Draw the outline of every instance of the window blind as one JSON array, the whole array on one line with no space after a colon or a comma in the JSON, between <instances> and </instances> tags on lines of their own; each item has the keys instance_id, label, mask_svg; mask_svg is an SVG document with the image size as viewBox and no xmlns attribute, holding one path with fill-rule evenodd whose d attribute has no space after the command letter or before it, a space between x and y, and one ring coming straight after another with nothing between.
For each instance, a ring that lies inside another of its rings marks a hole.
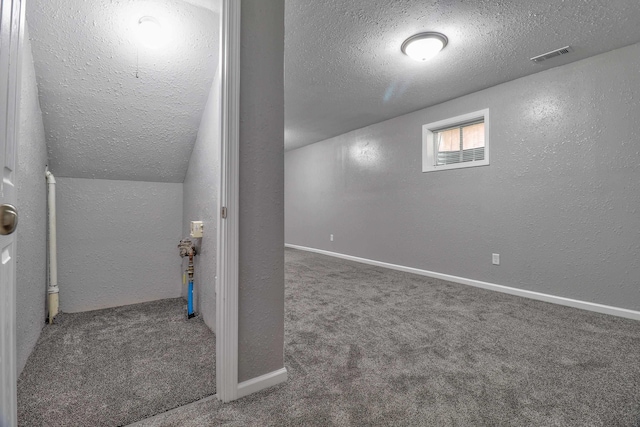
<instances>
[{"instance_id":1,"label":"window blind","mask_svg":"<svg viewBox=\"0 0 640 427\"><path fill-rule=\"evenodd\" d=\"M434 141L436 157L436 165L447 165L451 164L484 160L485 153L484 140L484 120L474 121L434 131ZM482 126L477 125L482 124Z\"/></svg>"}]
</instances>

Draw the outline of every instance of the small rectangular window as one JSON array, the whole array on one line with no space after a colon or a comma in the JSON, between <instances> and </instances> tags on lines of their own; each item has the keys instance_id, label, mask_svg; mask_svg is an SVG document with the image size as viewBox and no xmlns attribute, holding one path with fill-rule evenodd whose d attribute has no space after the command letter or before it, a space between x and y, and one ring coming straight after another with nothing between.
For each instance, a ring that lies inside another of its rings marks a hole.
<instances>
[{"instance_id":1,"label":"small rectangular window","mask_svg":"<svg viewBox=\"0 0 640 427\"><path fill-rule=\"evenodd\" d=\"M456 168L489 165L488 146L488 131L489 127L488 118L488 109L452 118L423 126L423 172Z\"/></svg>"}]
</instances>

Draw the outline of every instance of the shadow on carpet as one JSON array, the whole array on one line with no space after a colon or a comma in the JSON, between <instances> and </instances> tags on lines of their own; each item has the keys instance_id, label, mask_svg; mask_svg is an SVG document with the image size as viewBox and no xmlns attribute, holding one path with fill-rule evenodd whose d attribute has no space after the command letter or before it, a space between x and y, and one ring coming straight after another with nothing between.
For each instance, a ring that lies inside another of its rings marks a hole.
<instances>
[{"instance_id":1,"label":"shadow on carpet","mask_svg":"<svg viewBox=\"0 0 640 427\"><path fill-rule=\"evenodd\" d=\"M125 425L215 394L215 336L200 318L185 320L185 300L178 298L81 313L59 315L54 324L45 327L18 381L18 414L19 426L116 426Z\"/></svg>"},{"instance_id":2,"label":"shadow on carpet","mask_svg":"<svg viewBox=\"0 0 640 427\"><path fill-rule=\"evenodd\" d=\"M310 253L287 249L285 253L286 282L285 363L290 377L288 382L225 405L212 398L139 423L136 427L261 426L613 426L638 427L640 419L640 322L571 308Z\"/></svg>"}]
</instances>

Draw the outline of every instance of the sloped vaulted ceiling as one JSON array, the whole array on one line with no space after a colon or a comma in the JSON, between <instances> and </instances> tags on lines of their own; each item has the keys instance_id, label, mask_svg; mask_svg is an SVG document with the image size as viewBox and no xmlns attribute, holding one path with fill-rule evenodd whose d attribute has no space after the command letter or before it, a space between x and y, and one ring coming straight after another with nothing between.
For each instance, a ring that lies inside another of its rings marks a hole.
<instances>
[{"instance_id":1,"label":"sloped vaulted ceiling","mask_svg":"<svg viewBox=\"0 0 640 427\"><path fill-rule=\"evenodd\" d=\"M49 155L49 166L57 176L69 177L170 182L183 182L191 152L218 61L218 17L213 8L203 7L207 1L148 0L89 1L85 0L31 0L27 5L27 14ZM155 50L140 46L137 39L138 20L144 16L154 16L169 34L165 45Z\"/></svg>"}]
</instances>

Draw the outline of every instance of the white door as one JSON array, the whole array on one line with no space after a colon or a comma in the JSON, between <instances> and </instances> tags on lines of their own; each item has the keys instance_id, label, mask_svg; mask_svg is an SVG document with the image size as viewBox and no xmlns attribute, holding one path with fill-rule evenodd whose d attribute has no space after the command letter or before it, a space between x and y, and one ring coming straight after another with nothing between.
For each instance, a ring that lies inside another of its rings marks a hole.
<instances>
[{"instance_id":1,"label":"white door","mask_svg":"<svg viewBox=\"0 0 640 427\"><path fill-rule=\"evenodd\" d=\"M0 426L17 426L16 373L16 338L15 333L16 275L16 236L13 224L15 218L12 207L16 204L16 178L15 169L17 144L20 72L20 46L23 19L22 0L1 0L0 11L0 169L2 174L0 184Z\"/></svg>"}]
</instances>

